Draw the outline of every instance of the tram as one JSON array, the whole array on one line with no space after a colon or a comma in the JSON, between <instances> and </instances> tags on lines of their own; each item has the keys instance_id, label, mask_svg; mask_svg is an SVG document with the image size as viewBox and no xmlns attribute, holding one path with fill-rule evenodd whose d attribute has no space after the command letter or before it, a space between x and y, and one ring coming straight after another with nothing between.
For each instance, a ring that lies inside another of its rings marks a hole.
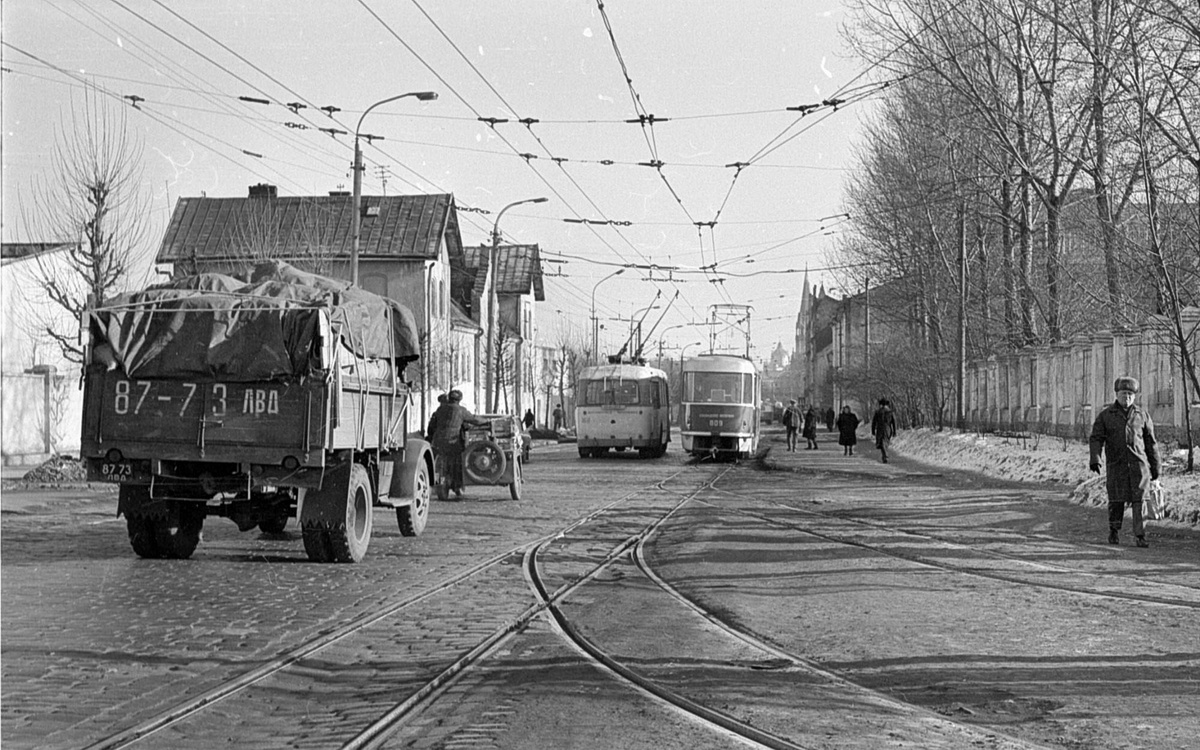
<instances>
[{"instance_id":1,"label":"tram","mask_svg":"<svg viewBox=\"0 0 1200 750\"><path fill-rule=\"evenodd\" d=\"M670 411L669 392L666 373L659 369L636 363L612 363L585 368L578 377L576 386L577 404L575 411L578 451L581 458L603 456L610 449L621 451L636 449L642 457L657 458L665 455L670 438Z\"/></svg>"},{"instance_id":2,"label":"tram","mask_svg":"<svg viewBox=\"0 0 1200 750\"><path fill-rule=\"evenodd\" d=\"M757 406L761 401L761 376L755 364L747 358L733 355L705 354L687 360L682 364L681 439L684 451L694 456L749 458L756 453L759 437L759 418Z\"/></svg>"}]
</instances>

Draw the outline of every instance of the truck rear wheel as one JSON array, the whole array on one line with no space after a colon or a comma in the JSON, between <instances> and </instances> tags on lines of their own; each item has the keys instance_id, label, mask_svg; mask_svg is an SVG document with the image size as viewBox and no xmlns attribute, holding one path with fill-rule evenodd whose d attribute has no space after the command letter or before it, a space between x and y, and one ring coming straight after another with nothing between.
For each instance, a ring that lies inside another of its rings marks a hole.
<instances>
[{"instance_id":1,"label":"truck rear wheel","mask_svg":"<svg viewBox=\"0 0 1200 750\"><path fill-rule=\"evenodd\" d=\"M128 535L131 547L139 557L153 559L159 558L155 520L150 518L137 515L126 515Z\"/></svg>"},{"instance_id":2,"label":"truck rear wheel","mask_svg":"<svg viewBox=\"0 0 1200 750\"><path fill-rule=\"evenodd\" d=\"M285 530L290 516L286 514L277 514L259 521L258 527L263 533L275 535L282 534Z\"/></svg>"},{"instance_id":3,"label":"truck rear wheel","mask_svg":"<svg viewBox=\"0 0 1200 750\"><path fill-rule=\"evenodd\" d=\"M128 535L132 549L140 557L152 559L186 559L192 555L200 541L205 511L202 503L182 502L168 502L165 508L160 501L156 503L151 502L148 486L123 484L120 488L120 505L126 517ZM143 512L153 508L153 512Z\"/></svg>"},{"instance_id":4,"label":"truck rear wheel","mask_svg":"<svg viewBox=\"0 0 1200 750\"><path fill-rule=\"evenodd\" d=\"M183 504L177 519L152 517L135 514L127 515L127 528L131 546L138 556L145 558L187 559L193 554L200 541L203 519L203 511L199 512L189 504Z\"/></svg>"},{"instance_id":5,"label":"truck rear wheel","mask_svg":"<svg viewBox=\"0 0 1200 750\"><path fill-rule=\"evenodd\" d=\"M403 536L412 537L419 536L426 526L432 492L428 469L424 461L419 461L413 485L414 489L414 495L411 505L397 507L396 512L399 529Z\"/></svg>"},{"instance_id":6,"label":"truck rear wheel","mask_svg":"<svg viewBox=\"0 0 1200 750\"><path fill-rule=\"evenodd\" d=\"M156 531L158 551L161 557L172 559L187 559L192 555L199 543L204 519L204 509L202 504L187 502L178 502L174 511L166 519L158 520Z\"/></svg>"}]
</instances>

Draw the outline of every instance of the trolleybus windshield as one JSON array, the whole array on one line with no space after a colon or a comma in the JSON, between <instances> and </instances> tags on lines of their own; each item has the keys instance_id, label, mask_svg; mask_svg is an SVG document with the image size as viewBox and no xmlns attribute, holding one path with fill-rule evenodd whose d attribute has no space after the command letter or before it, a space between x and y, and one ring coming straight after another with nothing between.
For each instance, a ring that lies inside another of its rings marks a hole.
<instances>
[{"instance_id":1,"label":"trolleybus windshield","mask_svg":"<svg viewBox=\"0 0 1200 750\"><path fill-rule=\"evenodd\" d=\"M583 392L583 405L588 406L635 405L642 403L638 380L632 380L605 378L606 379L587 380Z\"/></svg>"},{"instance_id":2,"label":"trolleybus windshield","mask_svg":"<svg viewBox=\"0 0 1200 750\"><path fill-rule=\"evenodd\" d=\"M723 403L753 403L753 375L745 373L696 372L688 372L686 387L691 402Z\"/></svg>"}]
</instances>

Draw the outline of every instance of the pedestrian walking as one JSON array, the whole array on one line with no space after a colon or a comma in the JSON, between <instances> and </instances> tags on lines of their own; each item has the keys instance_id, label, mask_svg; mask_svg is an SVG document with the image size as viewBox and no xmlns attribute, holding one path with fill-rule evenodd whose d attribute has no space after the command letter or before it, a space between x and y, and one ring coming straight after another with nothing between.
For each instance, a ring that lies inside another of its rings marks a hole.
<instances>
[{"instance_id":1,"label":"pedestrian walking","mask_svg":"<svg viewBox=\"0 0 1200 750\"><path fill-rule=\"evenodd\" d=\"M532 430L535 423L535 415L531 409L527 409L522 421L523 426L526 431Z\"/></svg>"},{"instance_id":2,"label":"pedestrian walking","mask_svg":"<svg viewBox=\"0 0 1200 750\"><path fill-rule=\"evenodd\" d=\"M813 407L810 406L804 416L802 436L805 437L807 442L806 449L818 449L816 437L817 423L818 417Z\"/></svg>"},{"instance_id":3,"label":"pedestrian walking","mask_svg":"<svg viewBox=\"0 0 1200 750\"><path fill-rule=\"evenodd\" d=\"M854 447L857 442L856 432L860 422L859 418L852 412L849 406L843 405L841 413L837 417L836 424L839 434L839 444L843 447L845 456L852 456Z\"/></svg>"},{"instance_id":4,"label":"pedestrian walking","mask_svg":"<svg viewBox=\"0 0 1200 750\"><path fill-rule=\"evenodd\" d=\"M824 415L824 419L827 431L831 432L835 429L836 415L832 407L828 407Z\"/></svg>"},{"instance_id":5,"label":"pedestrian walking","mask_svg":"<svg viewBox=\"0 0 1200 750\"><path fill-rule=\"evenodd\" d=\"M802 419L802 416L797 407L797 403L795 399L789 399L789 405L784 409L783 416L783 423L785 427L787 448L788 452L794 452L796 448L797 438Z\"/></svg>"},{"instance_id":6,"label":"pedestrian walking","mask_svg":"<svg viewBox=\"0 0 1200 750\"><path fill-rule=\"evenodd\" d=\"M1160 468L1153 423L1149 413L1136 406L1135 401L1140 384L1134 377L1122 376L1114 381L1115 401L1096 416L1089 441L1091 471L1100 474L1102 453L1105 463L1109 532L1108 540L1110 544L1119 544L1119 532L1122 526L1126 504L1130 507L1133 531L1137 547L1149 547L1145 535L1142 508L1144 494L1150 483L1159 479Z\"/></svg>"},{"instance_id":7,"label":"pedestrian walking","mask_svg":"<svg viewBox=\"0 0 1200 750\"><path fill-rule=\"evenodd\" d=\"M564 411L561 403L558 403L552 413L553 425L554 432L558 432L562 428L564 420Z\"/></svg>"},{"instance_id":8,"label":"pedestrian walking","mask_svg":"<svg viewBox=\"0 0 1200 750\"><path fill-rule=\"evenodd\" d=\"M462 459L464 447L462 431L463 425L485 425L486 421L475 417L470 411L461 405L463 394L458 390L451 390L446 396L445 402L440 405L431 419L431 440L436 460L441 468L441 473L449 479L449 488L455 492L456 497L462 498L463 493L463 480Z\"/></svg>"},{"instance_id":9,"label":"pedestrian walking","mask_svg":"<svg viewBox=\"0 0 1200 750\"><path fill-rule=\"evenodd\" d=\"M881 452L881 459L883 463L888 463L887 447L896 432L896 425L895 418L890 406L890 401L884 397L878 401L879 406L872 418L871 430L876 442L876 446Z\"/></svg>"}]
</instances>

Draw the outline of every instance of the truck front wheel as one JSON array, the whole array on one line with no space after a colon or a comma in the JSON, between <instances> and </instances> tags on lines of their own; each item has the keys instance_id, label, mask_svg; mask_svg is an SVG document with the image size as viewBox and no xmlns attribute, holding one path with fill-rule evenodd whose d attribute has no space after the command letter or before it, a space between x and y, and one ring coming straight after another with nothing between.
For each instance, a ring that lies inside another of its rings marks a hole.
<instances>
[{"instance_id":1,"label":"truck front wheel","mask_svg":"<svg viewBox=\"0 0 1200 750\"><path fill-rule=\"evenodd\" d=\"M356 462L330 472L319 491L309 493L302 504L302 533L305 549L309 559L318 562L360 562L366 554L372 529L373 499L370 483L366 468Z\"/></svg>"},{"instance_id":2,"label":"truck front wheel","mask_svg":"<svg viewBox=\"0 0 1200 750\"><path fill-rule=\"evenodd\" d=\"M428 469L424 461L419 461L416 470L413 483L414 493L412 504L405 506L397 507L396 511L399 530L403 536L412 537L419 536L426 526L432 493Z\"/></svg>"}]
</instances>

